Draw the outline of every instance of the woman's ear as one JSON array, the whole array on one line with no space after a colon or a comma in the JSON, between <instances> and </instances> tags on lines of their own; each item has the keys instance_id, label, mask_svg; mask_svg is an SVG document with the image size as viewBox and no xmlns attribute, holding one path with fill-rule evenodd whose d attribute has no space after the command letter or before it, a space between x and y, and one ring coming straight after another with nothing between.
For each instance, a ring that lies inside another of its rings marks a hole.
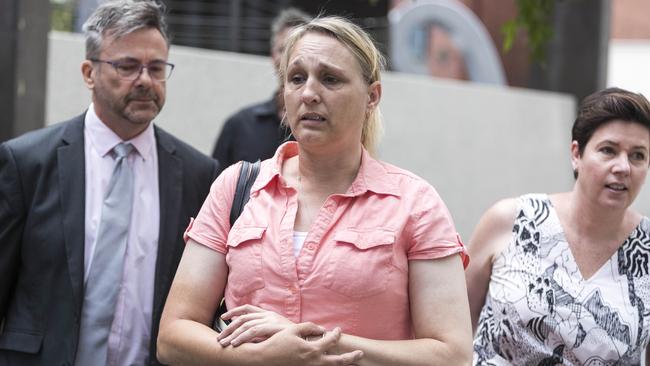
<instances>
[{"instance_id":1,"label":"woman's ear","mask_svg":"<svg viewBox=\"0 0 650 366\"><path fill-rule=\"evenodd\" d=\"M382 90L381 83L380 81L376 81L369 85L368 90L369 95L368 106L369 110L375 108L379 103L381 98Z\"/></svg>"},{"instance_id":2,"label":"woman's ear","mask_svg":"<svg viewBox=\"0 0 650 366\"><path fill-rule=\"evenodd\" d=\"M578 167L581 156L580 154L580 150L578 142L574 140L571 144L571 162L573 170L576 171L578 170Z\"/></svg>"}]
</instances>

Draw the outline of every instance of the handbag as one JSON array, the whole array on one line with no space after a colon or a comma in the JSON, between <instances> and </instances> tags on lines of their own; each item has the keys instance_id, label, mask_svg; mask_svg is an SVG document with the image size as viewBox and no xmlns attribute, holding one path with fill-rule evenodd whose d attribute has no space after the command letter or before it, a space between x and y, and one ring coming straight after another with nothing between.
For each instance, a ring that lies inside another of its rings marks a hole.
<instances>
[{"instance_id":1,"label":"handbag","mask_svg":"<svg viewBox=\"0 0 650 366\"><path fill-rule=\"evenodd\" d=\"M235 192L230 212L230 226L232 227L242 212L250 197L250 191L252 186L256 179L260 169L261 162L258 160L253 163L246 161L242 161L240 173L238 178ZM222 299L213 321L213 329L220 332L231 322L229 321L225 321L220 317L227 311L225 299Z\"/></svg>"}]
</instances>

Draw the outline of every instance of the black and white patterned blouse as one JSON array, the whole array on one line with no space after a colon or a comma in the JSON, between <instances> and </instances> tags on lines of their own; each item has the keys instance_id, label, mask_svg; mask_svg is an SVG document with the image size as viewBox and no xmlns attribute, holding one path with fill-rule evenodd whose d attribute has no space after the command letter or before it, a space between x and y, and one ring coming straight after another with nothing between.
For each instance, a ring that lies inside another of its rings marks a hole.
<instances>
[{"instance_id":1,"label":"black and white patterned blouse","mask_svg":"<svg viewBox=\"0 0 650 366\"><path fill-rule=\"evenodd\" d=\"M650 219L643 217L640 223L611 258L588 279L583 279L568 245L557 215L547 195L542 194L520 196L510 244L494 261L486 302L481 312L474 344L474 365L638 365L648 342L650 321Z\"/></svg>"}]
</instances>

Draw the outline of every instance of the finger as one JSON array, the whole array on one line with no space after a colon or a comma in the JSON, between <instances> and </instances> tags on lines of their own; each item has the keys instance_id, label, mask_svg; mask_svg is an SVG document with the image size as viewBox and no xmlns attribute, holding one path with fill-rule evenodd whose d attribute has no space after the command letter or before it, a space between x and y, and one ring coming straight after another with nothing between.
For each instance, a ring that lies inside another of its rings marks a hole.
<instances>
[{"instance_id":1,"label":"finger","mask_svg":"<svg viewBox=\"0 0 650 366\"><path fill-rule=\"evenodd\" d=\"M231 343L233 339L252 327L257 326L264 324L263 318L256 320L252 320L245 323L235 329L228 335L222 338L220 341L222 345Z\"/></svg>"},{"instance_id":2,"label":"finger","mask_svg":"<svg viewBox=\"0 0 650 366\"><path fill-rule=\"evenodd\" d=\"M252 327L241 333L232 339L230 343L234 346L237 346L244 343L252 342L255 340L266 339L282 330L284 327L274 324L261 324Z\"/></svg>"},{"instance_id":3,"label":"finger","mask_svg":"<svg viewBox=\"0 0 650 366\"><path fill-rule=\"evenodd\" d=\"M226 326L217 336L217 340L220 341L227 337L236 329L237 329L238 325L233 325L233 322L232 322Z\"/></svg>"},{"instance_id":4,"label":"finger","mask_svg":"<svg viewBox=\"0 0 650 366\"><path fill-rule=\"evenodd\" d=\"M221 317L224 319L229 319L233 317L240 316L245 314L254 313L264 312L265 310L255 306L248 304L246 304L229 310L224 313Z\"/></svg>"},{"instance_id":5,"label":"finger","mask_svg":"<svg viewBox=\"0 0 650 366\"><path fill-rule=\"evenodd\" d=\"M335 327L331 332L326 332L321 339L315 340L314 344L324 352L336 346L341 335L341 331L339 327Z\"/></svg>"},{"instance_id":6,"label":"finger","mask_svg":"<svg viewBox=\"0 0 650 366\"><path fill-rule=\"evenodd\" d=\"M255 313L253 314L249 314L243 315L238 317L229 324L217 337L218 341L219 340L223 339L231 334L236 330L248 322L255 320L260 319L263 315L259 313Z\"/></svg>"},{"instance_id":7,"label":"finger","mask_svg":"<svg viewBox=\"0 0 650 366\"><path fill-rule=\"evenodd\" d=\"M339 355L324 355L323 359L326 365L351 365L355 364L360 361L363 357L363 352L360 350L357 350L350 352Z\"/></svg>"}]
</instances>

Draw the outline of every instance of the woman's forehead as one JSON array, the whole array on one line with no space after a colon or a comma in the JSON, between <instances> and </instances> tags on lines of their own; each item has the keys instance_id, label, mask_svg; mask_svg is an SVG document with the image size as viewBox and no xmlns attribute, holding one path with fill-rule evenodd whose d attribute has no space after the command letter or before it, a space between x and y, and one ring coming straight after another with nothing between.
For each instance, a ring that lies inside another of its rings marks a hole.
<instances>
[{"instance_id":1,"label":"woman's forehead","mask_svg":"<svg viewBox=\"0 0 650 366\"><path fill-rule=\"evenodd\" d=\"M322 64L341 68L348 69L353 65L357 65L360 72L360 66L354 54L350 51L348 47L335 38L321 33L311 32L306 34L298 40L288 56L289 65L299 62L317 62Z\"/></svg>"},{"instance_id":2,"label":"woman's forehead","mask_svg":"<svg viewBox=\"0 0 650 366\"><path fill-rule=\"evenodd\" d=\"M597 143L603 140L617 140L624 139L631 143L633 140L637 145L648 146L650 143L650 129L646 126L638 122L616 119L606 122L595 129L588 143Z\"/></svg>"}]
</instances>

